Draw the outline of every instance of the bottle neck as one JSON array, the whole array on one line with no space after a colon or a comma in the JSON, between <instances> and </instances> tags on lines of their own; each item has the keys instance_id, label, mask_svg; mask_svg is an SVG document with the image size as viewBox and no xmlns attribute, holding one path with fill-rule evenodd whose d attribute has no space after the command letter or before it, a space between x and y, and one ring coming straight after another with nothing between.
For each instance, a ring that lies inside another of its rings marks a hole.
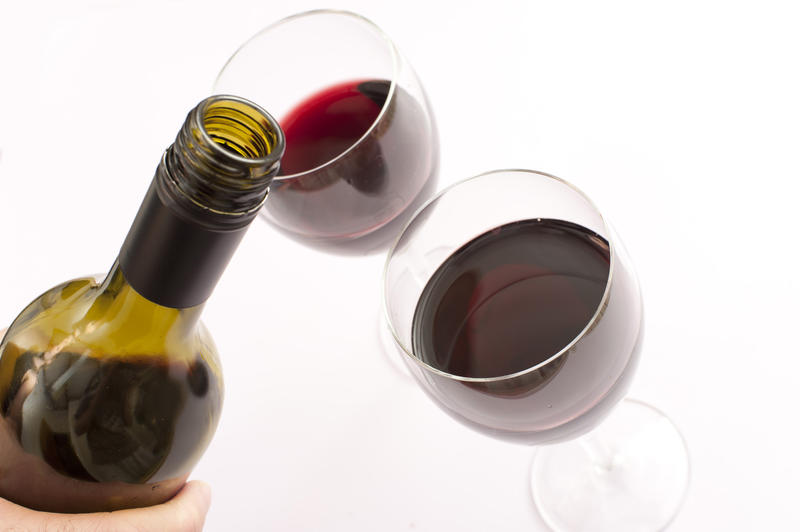
<instances>
[{"instance_id":1,"label":"bottle neck","mask_svg":"<svg viewBox=\"0 0 800 532\"><path fill-rule=\"evenodd\" d=\"M214 96L202 102L190 112L173 145L168 148L158 167L154 178L119 254L119 269L134 290L144 298L164 307L187 308L202 304L211 294L233 253L265 200L270 182L277 173L284 146L283 134L275 120L266 112L248 101L233 96Z\"/></svg>"}]
</instances>

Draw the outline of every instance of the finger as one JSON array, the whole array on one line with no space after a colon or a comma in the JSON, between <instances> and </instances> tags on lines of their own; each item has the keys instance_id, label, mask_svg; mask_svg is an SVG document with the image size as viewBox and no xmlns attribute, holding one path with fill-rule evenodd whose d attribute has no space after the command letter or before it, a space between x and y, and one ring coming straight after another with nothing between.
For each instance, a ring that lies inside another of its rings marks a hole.
<instances>
[{"instance_id":1,"label":"finger","mask_svg":"<svg viewBox=\"0 0 800 532\"><path fill-rule=\"evenodd\" d=\"M163 504L146 508L124 510L113 512L81 514L59 514L34 511L0 499L0 525L13 529L32 530L47 532L78 531L89 530L99 532L198 532L202 530L210 503L210 487L201 481L191 481L185 485L175 497Z\"/></svg>"}]
</instances>

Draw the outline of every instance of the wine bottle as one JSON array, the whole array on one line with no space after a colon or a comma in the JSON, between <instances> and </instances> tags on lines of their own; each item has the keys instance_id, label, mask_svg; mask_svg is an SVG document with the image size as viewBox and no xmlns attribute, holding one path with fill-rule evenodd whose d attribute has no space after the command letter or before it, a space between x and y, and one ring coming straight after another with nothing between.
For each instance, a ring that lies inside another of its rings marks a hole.
<instances>
[{"instance_id":1,"label":"wine bottle","mask_svg":"<svg viewBox=\"0 0 800 532\"><path fill-rule=\"evenodd\" d=\"M284 148L284 136L276 121L256 105L234 96L212 96L191 110L174 143L166 150L118 256L105 279L83 278L66 282L42 294L21 312L0 342L0 496L33 509L60 512L93 512L158 504L172 497L181 487L209 443L218 424L223 398L223 379L215 345L199 319L203 307L250 223L264 202Z\"/></svg>"}]
</instances>

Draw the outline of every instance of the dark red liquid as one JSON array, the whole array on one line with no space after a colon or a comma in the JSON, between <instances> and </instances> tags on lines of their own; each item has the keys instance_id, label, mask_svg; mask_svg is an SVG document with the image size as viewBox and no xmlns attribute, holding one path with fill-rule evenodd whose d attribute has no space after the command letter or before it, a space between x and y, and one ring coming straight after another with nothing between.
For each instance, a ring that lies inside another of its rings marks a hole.
<instances>
[{"instance_id":1,"label":"dark red liquid","mask_svg":"<svg viewBox=\"0 0 800 532\"><path fill-rule=\"evenodd\" d=\"M311 96L288 113L281 122L286 138L286 147L281 163L281 175L289 175L303 172L324 164L344 152L366 133L378 117L388 95L390 85L389 81L348 81L325 89Z\"/></svg>"},{"instance_id":2,"label":"dark red liquid","mask_svg":"<svg viewBox=\"0 0 800 532\"><path fill-rule=\"evenodd\" d=\"M301 100L280 122L287 141L279 175L272 183L266 206L268 217L279 227L309 244L347 242L377 231L404 212L410 212L435 174L438 149L431 119L426 112L421 95L414 95L386 80L373 79L348 81L322 89ZM387 241L396 234L396 230L387 235Z\"/></svg>"},{"instance_id":3,"label":"dark red liquid","mask_svg":"<svg viewBox=\"0 0 800 532\"><path fill-rule=\"evenodd\" d=\"M433 367L458 376L483 378L509 375L525 370L545 361L568 345L588 324L600 305L608 280L610 256L608 242L582 226L558 220L538 219L517 222L499 227L476 238L459 249L440 266L426 286L419 300L413 321L414 354ZM536 385L542 384L555 374L563 360L557 360L539 370Z\"/></svg>"}]
</instances>

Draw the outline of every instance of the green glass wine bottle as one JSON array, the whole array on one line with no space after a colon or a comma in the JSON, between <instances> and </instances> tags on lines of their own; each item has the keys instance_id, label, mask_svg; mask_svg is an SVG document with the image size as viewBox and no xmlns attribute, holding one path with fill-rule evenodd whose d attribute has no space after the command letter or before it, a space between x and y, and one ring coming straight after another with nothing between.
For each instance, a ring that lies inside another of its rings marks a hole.
<instances>
[{"instance_id":1,"label":"green glass wine bottle","mask_svg":"<svg viewBox=\"0 0 800 532\"><path fill-rule=\"evenodd\" d=\"M212 96L191 110L174 143L164 153L149 189L114 264L105 279L85 278L66 282L42 294L20 313L0 342L0 497L34 509L61 512L87 512L146 506L166 501L180 489L212 438L220 416L223 399L223 379L215 345L199 318L203 307L244 234L262 205L284 149L284 137L276 121L258 106L234 96Z\"/></svg>"}]
</instances>

